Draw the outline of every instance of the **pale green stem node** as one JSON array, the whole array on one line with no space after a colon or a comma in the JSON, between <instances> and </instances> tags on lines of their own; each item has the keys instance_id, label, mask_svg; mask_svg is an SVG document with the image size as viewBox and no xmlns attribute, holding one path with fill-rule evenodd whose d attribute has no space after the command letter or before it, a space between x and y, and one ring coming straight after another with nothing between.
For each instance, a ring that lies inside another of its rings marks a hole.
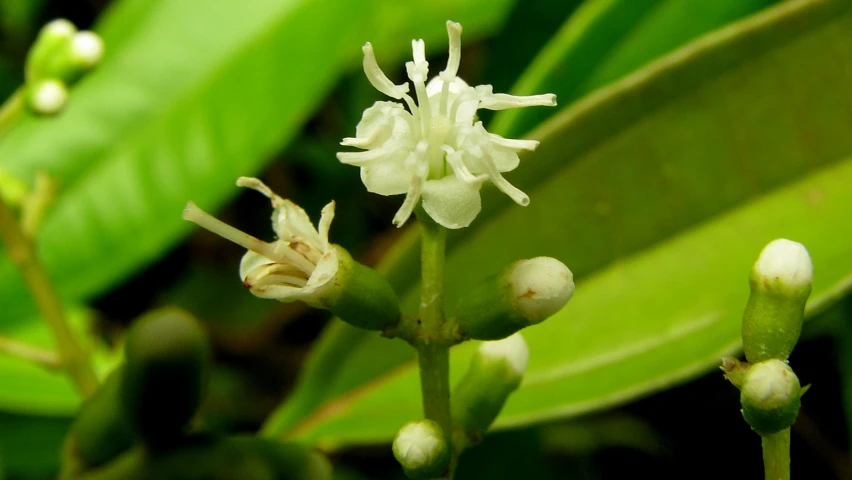
<instances>
[{"instance_id":1,"label":"pale green stem node","mask_svg":"<svg viewBox=\"0 0 852 480\"><path fill-rule=\"evenodd\" d=\"M742 328L743 345L746 358L751 364L774 358L784 360L788 358L798 340L804 318L804 309L811 290L813 278L813 267L809 254L802 244L784 239L778 239L771 242L764 248L752 269L750 277L750 287L751 293L744 314Z\"/></svg>"},{"instance_id":2,"label":"pale green stem node","mask_svg":"<svg viewBox=\"0 0 852 480\"><path fill-rule=\"evenodd\" d=\"M788 364L780 360L771 359L750 366L745 376L741 390L741 398L742 412L745 419L756 432L762 435L772 434L791 427L797 417L801 404L801 396L803 392L798 378Z\"/></svg>"},{"instance_id":3,"label":"pale green stem node","mask_svg":"<svg viewBox=\"0 0 852 480\"><path fill-rule=\"evenodd\" d=\"M475 443L488 429L498 416L510 394L516 390L520 384L528 363L529 351L525 341L519 332L500 341L482 342L472 359L468 370L453 391L451 398L451 410L454 426L465 434L467 441Z\"/></svg>"},{"instance_id":4,"label":"pale green stem node","mask_svg":"<svg viewBox=\"0 0 852 480\"><path fill-rule=\"evenodd\" d=\"M512 263L502 274L487 280L475 288L460 301L454 315L459 325L467 337L479 340L498 340L507 337L524 328L541 322L561 310L574 294L573 273L561 262L551 257L538 257Z\"/></svg>"},{"instance_id":5,"label":"pale green stem node","mask_svg":"<svg viewBox=\"0 0 852 480\"><path fill-rule=\"evenodd\" d=\"M426 480L441 477L448 469L451 459L451 452L445 435L438 423L427 419L406 422L398 432L394 440L392 448L395 457L408 477L415 480Z\"/></svg>"}]
</instances>

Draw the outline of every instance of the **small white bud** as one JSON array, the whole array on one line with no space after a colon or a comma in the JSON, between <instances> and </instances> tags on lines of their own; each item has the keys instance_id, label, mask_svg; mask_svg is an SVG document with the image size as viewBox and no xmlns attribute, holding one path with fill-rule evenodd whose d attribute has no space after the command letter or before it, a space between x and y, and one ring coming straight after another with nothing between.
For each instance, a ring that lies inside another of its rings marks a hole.
<instances>
[{"instance_id":1,"label":"small white bud","mask_svg":"<svg viewBox=\"0 0 852 480\"><path fill-rule=\"evenodd\" d=\"M750 366L745 376L741 391L741 401L744 417L754 430L761 434L774 433L791 426L795 420L800 406L801 386L798 378L786 362L776 359L770 359Z\"/></svg>"},{"instance_id":2,"label":"small white bud","mask_svg":"<svg viewBox=\"0 0 852 480\"><path fill-rule=\"evenodd\" d=\"M65 19L56 19L44 25L40 34L54 38L71 38L77 31L77 30L73 23Z\"/></svg>"},{"instance_id":3,"label":"small white bud","mask_svg":"<svg viewBox=\"0 0 852 480\"><path fill-rule=\"evenodd\" d=\"M28 99L30 107L35 113L42 115L53 115L62 110L66 103L68 98L68 93L67 89L63 83L57 80L45 80L43 81L35 82L30 88Z\"/></svg>"},{"instance_id":4,"label":"small white bud","mask_svg":"<svg viewBox=\"0 0 852 480\"><path fill-rule=\"evenodd\" d=\"M777 284L786 288L799 289L812 284L813 278L813 265L807 249L800 243L785 239L776 239L768 244L762 251L753 268L754 274L767 284Z\"/></svg>"},{"instance_id":5,"label":"small white bud","mask_svg":"<svg viewBox=\"0 0 852 480\"><path fill-rule=\"evenodd\" d=\"M559 260L549 257L539 257L517 262L509 275L510 286L513 294L513 301L517 308L518 312L534 324L551 316L563 308L573 295L575 288L572 272Z\"/></svg>"},{"instance_id":6,"label":"small white bud","mask_svg":"<svg viewBox=\"0 0 852 480\"><path fill-rule=\"evenodd\" d=\"M516 333L502 340L483 342L478 349L478 354L482 357L483 362L500 361L505 361L513 373L518 377L522 377L527 368L529 359L529 348L523 337L520 333Z\"/></svg>"},{"instance_id":7,"label":"small white bud","mask_svg":"<svg viewBox=\"0 0 852 480\"><path fill-rule=\"evenodd\" d=\"M71 44L71 55L75 62L84 68L89 69L97 65L103 57L104 51L104 44L102 39L96 34L90 31L82 31L74 35Z\"/></svg>"},{"instance_id":8,"label":"small white bud","mask_svg":"<svg viewBox=\"0 0 852 480\"><path fill-rule=\"evenodd\" d=\"M448 469L450 458L449 447L442 430L436 422L426 419L408 422L401 427L393 443L392 449L395 457L409 477L416 480L440 477Z\"/></svg>"}]
</instances>

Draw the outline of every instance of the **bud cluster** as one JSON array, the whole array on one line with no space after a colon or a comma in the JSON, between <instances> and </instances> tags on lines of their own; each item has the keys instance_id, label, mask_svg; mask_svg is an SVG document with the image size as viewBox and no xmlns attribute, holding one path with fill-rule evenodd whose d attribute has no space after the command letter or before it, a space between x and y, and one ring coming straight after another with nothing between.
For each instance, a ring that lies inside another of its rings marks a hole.
<instances>
[{"instance_id":1,"label":"bud cluster","mask_svg":"<svg viewBox=\"0 0 852 480\"><path fill-rule=\"evenodd\" d=\"M68 88L75 83L86 73L100 63L104 52L103 40L96 34L89 31L79 31L70 21L59 19L51 22L43 27L27 58L25 74L26 78L25 97L27 106L35 113L42 115L53 115L61 111L68 99Z\"/></svg>"}]
</instances>

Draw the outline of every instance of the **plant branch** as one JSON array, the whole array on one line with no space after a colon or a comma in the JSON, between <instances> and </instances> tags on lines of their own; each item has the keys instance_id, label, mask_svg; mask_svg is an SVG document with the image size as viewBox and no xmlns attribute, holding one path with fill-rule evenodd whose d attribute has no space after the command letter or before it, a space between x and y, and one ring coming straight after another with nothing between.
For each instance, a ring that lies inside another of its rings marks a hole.
<instances>
[{"instance_id":1,"label":"plant branch","mask_svg":"<svg viewBox=\"0 0 852 480\"><path fill-rule=\"evenodd\" d=\"M765 472L765 480L790 480L790 442L791 430L788 428L779 432L761 436L762 440L764 468Z\"/></svg>"},{"instance_id":2,"label":"plant branch","mask_svg":"<svg viewBox=\"0 0 852 480\"><path fill-rule=\"evenodd\" d=\"M7 337L0 335L0 352L3 352L11 356L30 361L46 368L53 369L59 369L62 367L59 357L55 352L35 346Z\"/></svg>"},{"instance_id":3,"label":"plant branch","mask_svg":"<svg viewBox=\"0 0 852 480\"><path fill-rule=\"evenodd\" d=\"M94 392L98 384L97 378L88 361L87 355L75 340L66 320L61 302L41 263L38 261L32 239L25 234L11 207L0 198L0 238L5 246L7 254L19 269L39 309L52 331L56 342L62 366L68 373L84 397ZM0 134L12 123L17 115L22 112L22 90L18 90L0 109Z\"/></svg>"},{"instance_id":4,"label":"plant branch","mask_svg":"<svg viewBox=\"0 0 852 480\"><path fill-rule=\"evenodd\" d=\"M435 223L426 215L422 215L420 221L422 232L421 271L422 278L421 289L420 320L420 335L415 343L418 353L418 357L424 413L425 417L438 423L444 432L447 442L451 444L452 426L450 410L449 363L449 343L443 340L442 329L445 323L443 298L445 251L447 230Z\"/></svg>"}]
</instances>

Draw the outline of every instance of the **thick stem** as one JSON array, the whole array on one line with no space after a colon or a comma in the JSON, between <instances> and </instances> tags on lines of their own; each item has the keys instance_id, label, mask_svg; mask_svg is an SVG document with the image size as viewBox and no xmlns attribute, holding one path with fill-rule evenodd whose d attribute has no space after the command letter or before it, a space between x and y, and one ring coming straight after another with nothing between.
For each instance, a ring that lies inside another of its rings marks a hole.
<instances>
[{"instance_id":1,"label":"thick stem","mask_svg":"<svg viewBox=\"0 0 852 480\"><path fill-rule=\"evenodd\" d=\"M443 295L446 230L432 221L428 216L423 215L420 222L422 231L421 272L422 276L420 314L420 336L416 343L420 372L422 397L425 417L438 423L444 432L448 442L452 440L452 424L450 410L449 359L449 344L442 339L442 328L444 324L444 314Z\"/></svg>"},{"instance_id":2,"label":"thick stem","mask_svg":"<svg viewBox=\"0 0 852 480\"><path fill-rule=\"evenodd\" d=\"M763 457L765 473L765 480L790 480L790 440L791 430L788 428L779 432L762 436Z\"/></svg>"}]
</instances>

